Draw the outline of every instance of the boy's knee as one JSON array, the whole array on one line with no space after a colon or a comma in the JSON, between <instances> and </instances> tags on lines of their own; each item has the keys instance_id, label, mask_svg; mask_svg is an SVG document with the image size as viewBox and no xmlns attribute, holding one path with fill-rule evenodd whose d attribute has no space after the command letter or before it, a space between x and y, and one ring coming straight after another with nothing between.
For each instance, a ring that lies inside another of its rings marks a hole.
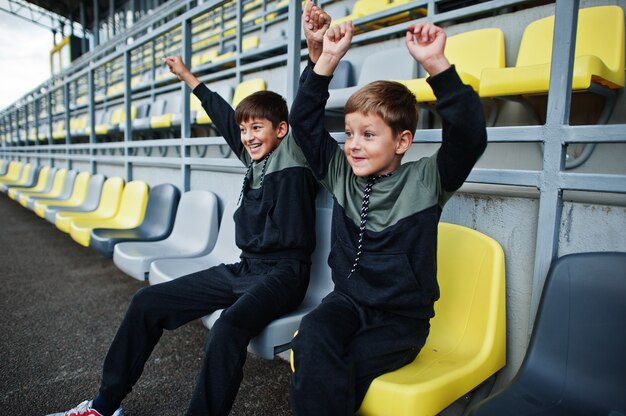
<instances>
[{"instance_id":1,"label":"boy's knee","mask_svg":"<svg viewBox=\"0 0 626 416\"><path fill-rule=\"evenodd\" d=\"M145 311L156 304L158 304L158 296L153 289L153 285L139 289L134 295L129 306L129 310L138 311Z\"/></svg>"}]
</instances>

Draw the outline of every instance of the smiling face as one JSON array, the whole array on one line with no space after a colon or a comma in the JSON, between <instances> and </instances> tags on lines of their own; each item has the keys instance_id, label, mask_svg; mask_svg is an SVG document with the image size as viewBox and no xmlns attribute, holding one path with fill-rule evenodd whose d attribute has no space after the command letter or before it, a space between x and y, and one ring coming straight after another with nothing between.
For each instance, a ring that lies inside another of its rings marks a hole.
<instances>
[{"instance_id":1,"label":"smiling face","mask_svg":"<svg viewBox=\"0 0 626 416\"><path fill-rule=\"evenodd\" d=\"M288 129L287 123L283 121L279 123L277 127L273 127L272 122L264 118L251 118L251 119L240 122L241 141L246 150L254 161L262 160L267 154L276 149L287 133Z\"/></svg>"},{"instance_id":2,"label":"smiling face","mask_svg":"<svg viewBox=\"0 0 626 416\"><path fill-rule=\"evenodd\" d=\"M402 157L409 147L412 141L412 133L404 131L395 136L390 126L386 124L382 118L374 113L366 114L358 112L345 114L345 140L344 153L355 175L359 176L382 175L393 172L400 166Z\"/></svg>"}]
</instances>

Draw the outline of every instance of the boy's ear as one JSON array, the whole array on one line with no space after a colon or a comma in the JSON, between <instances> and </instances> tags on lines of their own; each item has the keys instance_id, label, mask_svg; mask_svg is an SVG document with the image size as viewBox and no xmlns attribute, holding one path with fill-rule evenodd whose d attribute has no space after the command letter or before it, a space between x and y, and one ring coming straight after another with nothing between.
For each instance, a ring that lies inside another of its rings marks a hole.
<instances>
[{"instance_id":1,"label":"boy's ear","mask_svg":"<svg viewBox=\"0 0 626 416\"><path fill-rule=\"evenodd\" d=\"M412 143L413 137L413 133L407 130L405 130L399 134L398 139L396 143L396 155L404 155L410 147Z\"/></svg>"},{"instance_id":2,"label":"boy's ear","mask_svg":"<svg viewBox=\"0 0 626 416\"><path fill-rule=\"evenodd\" d=\"M286 136L289 130L289 126L287 122L285 121L281 121L277 127L276 130L278 139L281 140Z\"/></svg>"}]
</instances>

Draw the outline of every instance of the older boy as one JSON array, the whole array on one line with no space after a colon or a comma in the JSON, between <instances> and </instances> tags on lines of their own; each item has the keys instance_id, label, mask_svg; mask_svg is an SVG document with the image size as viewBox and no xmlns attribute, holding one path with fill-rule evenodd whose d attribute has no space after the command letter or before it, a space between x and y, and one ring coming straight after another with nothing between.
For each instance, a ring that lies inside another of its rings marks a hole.
<instances>
[{"instance_id":1,"label":"older boy","mask_svg":"<svg viewBox=\"0 0 626 416\"><path fill-rule=\"evenodd\" d=\"M304 297L309 281L310 257L315 245L315 197L318 186L289 133L287 104L280 95L267 91L255 93L242 101L235 111L217 94L212 92L189 71L179 57L167 57L165 62L173 73L188 84L234 152L247 167L240 196L241 203L234 215L236 227L236 243L242 251L240 263L221 265L162 284L141 289L134 297L105 359L101 386L96 400L84 402L64 415L122 416L124 411L120 405L141 375L144 365L165 329L171 330L218 309L226 309L208 334L203 363L187 414L197 416L228 415L242 379L247 344L273 319L296 308Z\"/></svg>"},{"instance_id":2,"label":"older boy","mask_svg":"<svg viewBox=\"0 0 626 416\"><path fill-rule=\"evenodd\" d=\"M436 275L437 226L444 204L461 185L486 147L486 130L481 104L472 89L464 85L443 54L446 36L443 30L429 23L410 25L405 36L409 53L430 73L429 82L437 97L437 110L442 120L442 146L433 156L401 164L402 158L411 145L417 124L417 103L411 92L398 82L380 81L367 85L353 95L345 105L345 145L343 151L324 128L323 117L330 79L338 63L348 50L352 36L352 22L329 27L330 18L309 0L304 6L303 23L309 51L309 62L302 75L300 88L292 107L290 119L295 138L319 181L334 197L330 261L335 288L316 309L304 318L293 342L295 372L292 381L292 404L295 415L352 415L359 408L372 379L405 365L414 359L424 344L439 293Z\"/></svg>"}]
</instances>

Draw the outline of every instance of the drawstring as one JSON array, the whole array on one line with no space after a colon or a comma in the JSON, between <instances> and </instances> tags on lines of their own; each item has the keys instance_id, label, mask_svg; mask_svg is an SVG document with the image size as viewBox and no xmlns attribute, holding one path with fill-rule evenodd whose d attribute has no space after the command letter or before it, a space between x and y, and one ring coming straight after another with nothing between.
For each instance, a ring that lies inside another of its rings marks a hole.
<instances>
[{"instance_id":1,"label":"drawstring","mask_svg":"<svg viewBox=\"0 0 626 416\"><path fill-rule=\"evenodd\" d=\"M248 166L244 177L242 186L240 194L238 200L237 205L239 205L241 201L248 182L249 181L248 177L255 161L253 159ZM268 160L273 151L271 151L265 156L260 181L260 186L262 186L264 177L266 171Z\"/></svg>"},{"instance_id":2,"label":"drawstring","mask_svg":"<svg viewBox=\"0 0 626 416\"><path fill-rule=\"evenodd\" d=\"M391 176L392 173L388 173L388 174L376 176L368 176L367 182L364 191L363 199L361 208L360 219L360 230L358 239L356 256L354 260L353 265L348 276L349 279L356 269L362 252L363 240L369 207L369 200L371 191L375 183L379 180L383 178Z\"/></svg>"}]
</instances>

